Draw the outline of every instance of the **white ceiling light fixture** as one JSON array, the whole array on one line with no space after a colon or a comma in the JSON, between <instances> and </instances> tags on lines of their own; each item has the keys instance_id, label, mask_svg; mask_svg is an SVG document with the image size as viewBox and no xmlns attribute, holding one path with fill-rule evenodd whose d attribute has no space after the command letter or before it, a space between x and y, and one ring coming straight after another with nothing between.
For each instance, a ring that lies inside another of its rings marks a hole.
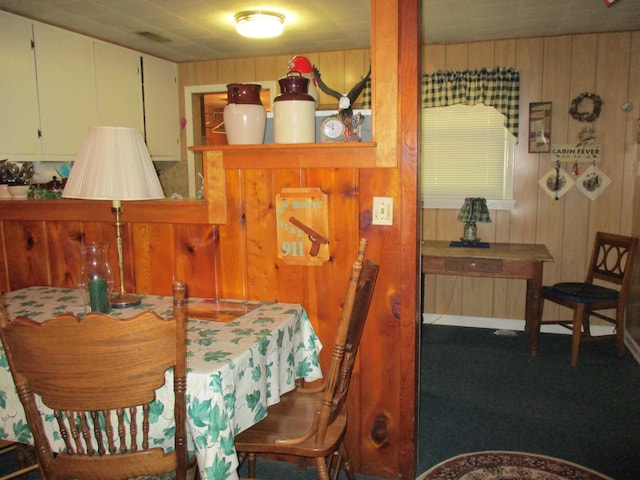
<instances>
[{"instance_id":1,"label":"white ceiling light fixture","mask_svg":"<svg viewBox=\"0 0 640 480\"><path fill-rule=\"evenodd\" d=\"M282 34L284 28L283 26L285 18L282 14L276 12L256 10L254 11L245 11L235 14L236 28L239 34L253 38L270 38Z\"/></svg>"}]
</instances>

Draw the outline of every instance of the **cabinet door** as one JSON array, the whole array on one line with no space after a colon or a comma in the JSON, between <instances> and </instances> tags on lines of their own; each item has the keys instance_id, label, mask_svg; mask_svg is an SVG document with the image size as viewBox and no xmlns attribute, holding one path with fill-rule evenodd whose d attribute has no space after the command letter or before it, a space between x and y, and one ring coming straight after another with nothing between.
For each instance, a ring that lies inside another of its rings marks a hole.
<instances>
[{"instance_id":1,"label":"cabinet door","mask_svg":"<svg viewBox=\"0 0 640 480\"><path fill-rule=\"evenodd\" d=\"M175 161L179 160L179 147L180 129L178 107L177 74L177 64L147 56L143 56L143 73L145 124L146 130L145 134L147 145L153 160L170 160Z\"/></svg>"},{"instance_id":2,"label":"cabinet door","mask_svg":"<svg viewBox=\"0 0 640 480\"><path fill-rule=\"evenodd\" d=\"M32 45L32 23L19 17L0 12L0 65L4 66L0 81L0 103L2 110L0 117L0 158L9 158L16 162L21 158L15 155L31 155L38 154L40 150L37 88L34 55Z\"/></svg>"},{"instance_id":3,"label":"cabinet door","mask_svg":"<svg viewBox=\"0 0 640 480\"><path fill-rule=\"evenodd\" d=\"M144 135L143 100L142 95L141 58L139 53L118 46L96 41L94 47L98 124L104 126L118 126L136 128Z\"/></svg>"},{"instance_id":4,"label":"cabinet door","mask_svg":"<svg viewBox=\"0 0 640 480\"><path fill-rule=\"evenodd\" d=\"M46 25L34 23L34 34L36 49L36 63L42 137L42 155L75 155L79 149L89 127L97 123L92 39Z\"/></svg>"}]
</instances>

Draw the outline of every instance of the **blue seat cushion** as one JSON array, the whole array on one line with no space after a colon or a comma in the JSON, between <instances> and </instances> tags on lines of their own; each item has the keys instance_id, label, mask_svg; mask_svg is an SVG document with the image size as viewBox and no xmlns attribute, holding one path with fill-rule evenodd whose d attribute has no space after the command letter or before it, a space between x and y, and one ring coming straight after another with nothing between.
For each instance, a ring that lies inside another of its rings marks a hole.
<instances>
[{"instance_id":1,"label":"blue seat cushion","mask_svg":"<svg viewBox=\"0 0 640 480\"><path fill-rule=\"evenodd\" d=\"M553 291L573 297L578 301L582 303L586 303L599 300L616 300L620 294L617 290L600 286L587 283L577 282L561 282L550 287Z\"/></svg>"}]
</instances>

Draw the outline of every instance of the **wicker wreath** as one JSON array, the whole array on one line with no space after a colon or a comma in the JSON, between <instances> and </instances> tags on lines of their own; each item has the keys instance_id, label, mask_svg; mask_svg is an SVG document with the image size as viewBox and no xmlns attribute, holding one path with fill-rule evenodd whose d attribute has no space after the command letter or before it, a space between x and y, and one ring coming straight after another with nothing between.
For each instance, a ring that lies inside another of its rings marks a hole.
<instances>
[{"instance_id":1,"label":"wicker wreath","mask_svg":"<svg viewBox=\"0 0 640 480\"><path fill-rule=\"evenodd\" d=\"M582 122L592 122L599 117L602 105L602 100L598 95L591 93L585 92L572 100L569 114L575 119ZM590 99L593 104L592 112L578 112L579 108L584 99Z\"/></svg>"}]
</instances>

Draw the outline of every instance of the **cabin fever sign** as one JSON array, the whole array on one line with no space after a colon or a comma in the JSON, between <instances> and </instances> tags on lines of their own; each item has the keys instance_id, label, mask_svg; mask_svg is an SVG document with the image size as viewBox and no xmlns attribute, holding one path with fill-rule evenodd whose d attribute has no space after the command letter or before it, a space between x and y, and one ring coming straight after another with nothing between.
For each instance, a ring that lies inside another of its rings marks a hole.
<instances>
[{"instance_id":1,"label":"cabin fever sign","mask_svg":"<svg viewBox=\"0 0 640 480\"><path fill-rule=\"evenodd\" d=\"M581 146L571 145L553 145L551 148L551 156L550 160L554 162L569 162L573 163L588 162L592 163L600 159L601 152L600 145L587 145Z\"/></svg>"},{"instance_id":2,"label":"cabin fever sign","mask_svg":"<svg viewBox=\"0 0 640 480\"><path fill-rule=\"evenodd\" d=\"M318 188L294 188L290 189L283 189L280 194L276 195L277 217L277 232L278 256L288 265L318 266L329 259L328 220L328 214L327 195Z\"/></svg>"}]
</instances>

